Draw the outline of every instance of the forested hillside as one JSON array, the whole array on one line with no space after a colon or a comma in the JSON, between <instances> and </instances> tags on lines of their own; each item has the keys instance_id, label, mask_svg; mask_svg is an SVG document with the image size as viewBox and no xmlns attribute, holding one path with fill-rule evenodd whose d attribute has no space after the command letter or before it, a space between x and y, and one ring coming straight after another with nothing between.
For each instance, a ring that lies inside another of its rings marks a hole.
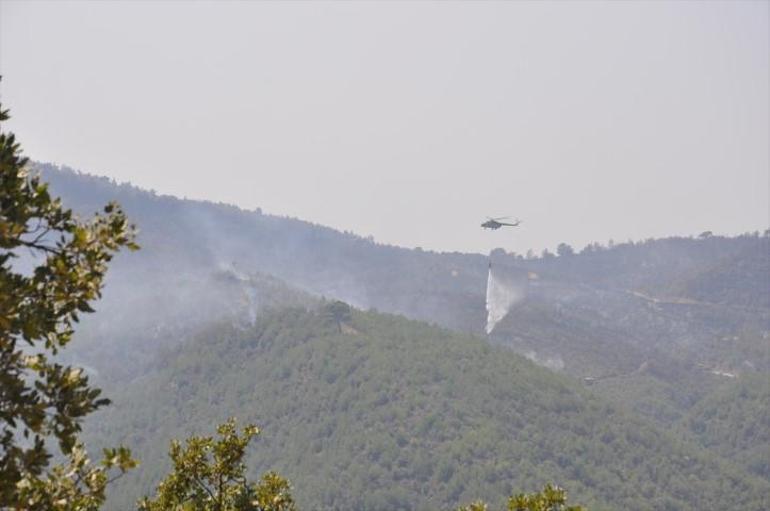
<instances>
[{"instance_id":1,"label":"forested hillside","mask_svg":"<svg viewBox=\"0 0 770 511\"><path fill-rule=\"evenodd\" d=\"M696 301L714 303L734 307L740 307L757 310L770 308L770 239L765 235L758 247L750 245L740 252L729 257L722 258L714 264L697 269L690 274L674 280L669 292L672 296L676 296Z\"/></svg>"},{"instance_id":2,"label":"forested hillside","mask_svg":"<svg viewBox=\"0 0 770 511\"><path fill-rule=\"evenodd\" d=\"M123 283L114 278L111 283L118 292L97 305L99 313L84 320L78 329L78 346L62 356L94 372L109 374L107 385L128 381L142 374L155 364L159 353L177 348L213 322L228 321L235 325L252 326L263 311L278 307L305 306L318 302L317 298L289 286L275 277L257 273L245 274L233 267L198 271L184 270L182 265L178 270L134 272Z\"/></svg>"},{"instance_id":3,"label":"forested hillside","mask_svg":"<svg viewBox=\"0 0 770 511\"><path fill-rule=\"evenodd\" d=\"M732 381L696 404L682 421L682 425L689 437L694 438L702 445L732 460L754 473L770 480L770 379L767 374L748 376Z\"/></svg>"},{"instance_id":4,"label":"forested hillside","mask_svg":"<svg viewBox=\"0 0 770 511\"><path fill-rule=\"evenodd\" d=\"M770 44L770 1L544 2L132 1L0 0L0 511L770 511Z\"/></svg>"},{"instance_id":5,"label":"forested hillside","mask_svg":"<svg viewBox=\"0 0 770 511\"><path fill-rule=\"evenodd\" d=\"M114 394L115 404L91 422L93 444L121 441L133 445L144 466L121 481L114 491L113 509L126 508L137 495L150 489L164 471L163 455L168 439L202 431L232 415L260 424L264 431L250 459L253 473L275 468L294 483L298 502L303 509L447 509L483 495L497 505L514 489L536 489L547 481L558 480L576 499L595 509L688 509L738 506L742 509L759 509L769 486L690 444L684 443L592 395L565 378L537 366L504 349L492 347L483 341L394 316L357 312L339 330L323 308L311 310L292 308L267 313L251 328L234 328L227 323L210 327L177 352L166 353L156 369Z\"/></svg>"},{"instance_id":6,"label":"forested hillside","mask_svg":"<svg viewBox=\"0 0 770 511\"><path fill-rule=\"evenodd\" d=\"M573 285L543 279L529 286L527 300L515 307L490 335L492 341L509 346L544 365L570 373L618 403L624 403L665 425L675 422L701 397L736 375L767 374L770 369L767 335L770 330L770 310L752 310L726 305L680 300L654 298L639 292L599 289L584 285Z\"/></svg>"},{"instance_id":7,"label":"forested hillside","mask_svg":"<svg viewBox=\"0 0 770 511\"><path fill-rule=\"evenodd\" d=\"M245 211L229 205L179 199L155 194L126 184L118 184L108 179L78 173L70 169L38 164L38 168L54 193L61 196L64 202L83 214L90 213L108 200L117 200L139 227L139 241L143 251L116 260L104 299L110 300L109 286L121 287L124 277L132 284L137 279L126 276L142 273L146 282L185 272L209 271L213 268L235 266L242 272L274 275L294 286L319 295L334 297L363 308L372 307L442 324L457 329L483 330L486 257L474 254L442 254L378 244L372 240L295 219L268 215L259 210Z\"/></svg>"},{"instance_id":8,"label":"forested hillside","mask_svg":"<svg viewBox=\"0 0 770 511\"><path fill-rule=\"evenodd\" d=\"M578 252L566 248L558 258L549 253L531 259L497 250L489 257L477 254L441 253L382 245L372 240L295 219L272 216L259 210L247 211L230 206L157 195L128 185L45 164L36 165L53 190L78 211L89 213L108 200L117 200L139 226L142 252L118 259L112 277L114 288L129 271L142 271L148 280L166 277L168 268L174 273L209 271L213 268L236 266L241 272L270 274L311 293L337 298L364 309L374 308L440 324L462 332L483 333L485 318L484 302L487 266L490 261L538 275L538 287L554 291L545 297L550 304L569 302L606 316L605 307L615 307L628 325L632 321L650 322L645 310L665 303L716 304L735 314L734 309L754 304L747 313L767 324L769 238L758 233L734 237L674 238L604 246L593 244ZM655 332L655 338L643 341L669 344L668 333Z\"/></svg>"},{"instance_id":9,"label":"forested hillside","mask_svg":"<svg viewBox=\"0 0 770 511\"><path fill-rule=\"evenodd\" d=\"M512 488L535 489L548 479L576 491L576 500L602 508L683 509L699 495L734 495L728 488L745 487L746 509L757 509L757 481L769 478L761 455L748 446L766 446L763 393L730 390L766 382L769 372L770 296L768 234L751 233L735 237L707 236L597 245L528 257L495 250L490 256L402 249L302 221L223 205L168 197L48 165L38 165L56 195L84 214L110 199L119 201L139 228L140 252L116 258L97 315L83 322L68 356L91 371L117 401L102 423L91 423L95 438L121 438L140 447L146 468L117 493L124 504L158 479L165 441L233 415L254 420L266 429L254 469L278 468L296 482L300 499L319 499L327 507L394 508L407 501L418 507L460 503L485 493L501 497ZM361 309L345 335L318 324L313 312L325 298L343 300ZM378 449L394 448L391 458L364 455L369 444L347 444L347 427L362 427L363 411L349 418L354 403L389 411L352 437L378 438ZM492 275L517 296L487 337L486 285ZM452 345L485 353L471 378L454 384ZM558 391L595 405L539 416L540 403L552 402ZM349 386L348 373L369 382L370 388L355 387L346 408L317 409L316 396L334 401ZM512 368L543 384L543 390L526 388L534 407L529 409L500 389L524 385ZM706 482L696 493L678 485L691 468L668 463L667 453L680 452L699 467L691 479ZM328 444L337 450L323 451L351 480L330 477L305 454ZM402 434L429 458L421 463L391 431L376 429L403 420L411 428ZM594 433L605 418L614 438L635 438L631 444L605 449ZM391 388L400 363L409 369L403 388L381 403L372 397ZM448 428L438 443L414 415L423 407L435 418L430 427ZM465 456L455 443L477 431L474 442L496 441ZM455 333L376 314L377 310L440 325ZM463 407L469 403L462 416L489 415L489 423L457 419L454 406ZM280 403L287 393L301 406L289 415ZM421 381L431 364L442 367L435 380ZM315 356L328 362L295 372ZM560 375L554 375L516 357L511 350ZM571 411L592 426L572 426ZM607 456L617 458L620 468L605 470ZM438 475L438 465L452 459L461 460ZM338 360L341 365L330 376L323 368ZM647 451L626 458L640 441ZM653 467L672 466L664 478ZM537 426L523 435L530 415ZM432 467L430 474L420 475L420 463ZM411 394L431 396L416 405ZM502 453L491 463L491 444ZM482 412L475 407L497 395ZM719 415L727 399L730 413ZM367 489L391 488L380 495Z\"/></svg>"}]
</instances>

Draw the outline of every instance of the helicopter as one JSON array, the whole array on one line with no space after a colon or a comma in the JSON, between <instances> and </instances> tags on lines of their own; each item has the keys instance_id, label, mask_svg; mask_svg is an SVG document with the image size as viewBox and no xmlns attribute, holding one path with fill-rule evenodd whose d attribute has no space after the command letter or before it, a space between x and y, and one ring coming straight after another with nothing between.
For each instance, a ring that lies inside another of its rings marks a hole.
<instances>
[{"instance_id":1,"label":"helicopter","mask_svg":"<svg viewBox=\"0 0 770 511\"><path fill-rule=\"evenodd\" d=\"M503 217L493 218L487 217L487 221L481 224L482 229L483 228L495 230L500 228L504 226L508 226L515 227L520 225L521 221L517 219L512 223L501 222L501 220L505 220L510 217Z\"/></svg>"}]
</instances>

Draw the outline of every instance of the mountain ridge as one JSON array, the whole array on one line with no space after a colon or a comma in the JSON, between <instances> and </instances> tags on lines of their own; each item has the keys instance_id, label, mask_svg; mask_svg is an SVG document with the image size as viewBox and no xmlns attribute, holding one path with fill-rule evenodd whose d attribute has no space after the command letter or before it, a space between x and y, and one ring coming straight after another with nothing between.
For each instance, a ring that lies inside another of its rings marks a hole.
<instances>
[{"instance_id":1,"label":"mountain ridge","mask_svg":"<svg viewBox=\"0 0 770 511\"><path fill-rule=\"evenodd\" d=\"M212 312L248 302L248 287L241 279L275 279L276 306L319 307L325 297L346 301L376 316L378 310L441 326L472 343L492 341L572 379L569 384L647 424L651 431L674 430L697 452L760 485L744 469L766 477L755 461L745 464L740 456L744 446L762 440L756 430L746 431L737 448L723 434L691 427L721 402L717 393L734 377L763 378L770 370L766 341L770 328L770 311L765 306L767 290L755 283L768 278L766 265L769 237L751 234L730 238L668 238L604 247L593 245L578 253L566 249L557 257L549 254L529 259L497 249L489 255L434 252L375 244L372 240L301 221L241 210L232 206L157 196L129 185L115 185L108 180L47 167L44 172L53 192L86 214L109 200L117 200L140 226L142 251L117 258L107 281L100 319L113 327L72 352L80 360L115 377L104 386L110 394L165 370L158 363L184 352L198 340L200 330L230 317ZM486 284L491 271L506 285L519 286L521 295L487 337ZM144 332L119 327L120 317L145 319ZM179 322L169 322L161 313L169 307L178 309ZM218 363L201 354L195 372ZM109 358L118 353L132 370L123 371ZM89 349L100 345L96 358L88 359ZM238 319L240 332L254 323ZM209 295L210 306L193 297ZM245 316L252 317L246 307L234 308ZM222 285L222 279L237 282L236 286ZM325 375L317 373L312 381L323 381ZM157 424L162 432L170 425Z\"/></svg>"}]
</instances>

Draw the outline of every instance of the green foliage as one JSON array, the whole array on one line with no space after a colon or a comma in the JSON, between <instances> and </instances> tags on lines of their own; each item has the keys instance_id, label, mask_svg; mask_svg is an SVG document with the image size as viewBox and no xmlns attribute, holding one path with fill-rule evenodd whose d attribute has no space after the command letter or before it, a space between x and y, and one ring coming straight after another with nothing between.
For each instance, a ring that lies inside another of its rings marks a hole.
<instances>
[{"instance_id":1,"label":"green foliage","mask_svg":"<svg viewBox=\"0 0 770 511\"><path fill-rule=\"evenodd\" d=\"M766 374L755 375L745 374L740 377L726 383L694 406L680 424L689 437L694 438L698 443L739 464L751 472L770 480L770 377Z\"/></svg>"},{"instance_id":2,"label":"green foliage","mask_svg":"<svg viewBox=\"0 0 770 511\"><path fill-rule=\"evenodd\" d=\"M297 220L244 211L230 206L159 196L132 186L39 164L54 189L85 212L116 196L143 228L143 252L137 257L116 261L111 272L114 316L99 315L105 327L91 332L91 344L76 342L77 357L110 376L104 386L161 379L158 386L171 385L172 394L198 399L219 411L199 409L189 418L181 400L165 397L169 411L153 406L157 416L142 409L123 417L134 429L105 425L147 444L153 427L168 432L189 421L207 423L241 412L240 405L267 413L254 421L275 420L292 432L275 431L285 448L260 446L272 454L261 468L298 469L288 476L300 483L296 495L300 504L307 494L325 503L354 502L334 482L324 484L321 465L311 466L316 457L302 457L309 445L319 453L342 436L340 418L367 414L346 396L376 394L377 409L414 400L383 390L387 369L360 380L365 389L346 389L343 383L360 374L349 355L386 362L380 345L327 357L309 348L298 356L296 342L312 339L322 345L343 329L349 341L387 342L389 334L361 332L360 320L336 325L327 317L312 328L287 326L291 321L271 318L259 338L270 355L264 365L248 357L251 339L240 339L241 348L223 347L228 327L217 333L223 355L234 354L225 365L204 349L179 343L193 334L210 310L207 304L183 309L184 327L165 313L174 296L157 290L178 290L176 283L207 272L222 261L232 261L245 273L266 272L320 295L332 296L467 332L482 333L486 316L484 301L488 259L483 255L406 250ZM751 394L735 396L736 406L747 413L735 431L729 423L693 406L726 381L719 373L767 377L768 241L768 236L679 237L591 247L570 257L518 258L495 250L501 262L532 276L525 299L497 326L490 340L504 343L544 364L580 379L569 383L654 421L669 433L688 416L698 419L684 426L680 453L690 453L690 440L761 475L766 473L767 451L746 449L757 436L755 424L763 424ZM693 506L687 486L689 477L706 481L705 495L733 477L721 464L689 474L687 463L670 459L666 433L657 441L636 433L655 451L648 459L664 458L659 466L678 469L668 478L660 470L632 463L640 453L632 446L616 457L631 466L597 478L610 464L602 456L584 458L573 438L560 449L551 442L547 451L551 465L534 463L545 480L517 470L508 480L519 487L534 488L551 479L565 483L577 499L597 509L590 497L600 482L612 481L622 489L609 499L617 509L652 501L657 508ZM413 457L394 455L411 431L392 436L375 428L377 462L341 463L362 480L349 494L376 488L354 504L390 508L421 498L409 484L397 485L404 467L394 468L396 460L415 468L422 478L437 477L436 494L473 498L472 484L461 481L462 463L430 451L438 447L422 445ZM464 386L475 401L494 400L460 375L452 374L444 361L420 369L426 374L447 374L453 391ZM414 429L423 438L448 417L446 409L430 407ZM137 349L135 328L117 328L111 321L156 326ZM153 463L140 477L144 492L160 480L160 464ZM514 429L501 438L525 445L542 439ZM204 288L208 300L235 311L224 295ZM318 419L291 408L285 394L321 415ZM235 390L216 384L216 391L199 386L205 380L227 379ZM400 383L407 395L428 384L416 379ZM118 290L115 282L120 270L133 287ZM493 472L488 467L466 476L487 486L482 474ZM603 452L594 436L587 441L589 453ZM420 355L440 361L445 353L436 349ZM626 495L626 487L638 488L647 500ZM572 470L585 488L557 472ZM133 297L136 313L126 313L125 296ZM417 372L416 361L407 356L405 372ZM734 474L751 488L753 478L739 471ZM557 416L553 422L561 428L573 421ZM533 403L553 397L533 391ZM280 347L289 345L292 356L284 360ZM549 440L559 436L538 422ZM378 487L366 477L390 481ZM316 358L309 366L302 357L315 353ZM349 408L342 413L330 395ZM501 411L515 401L497 401ZM480 365L473 370L485 375L490 369ZM496 412L489 412L486 423L495 422ZM412 327L394 326L412 336ZM580 431L594 431L589 421ZM564 460L579 459L573 468ZM229 396L220 407L220 394ZM496 496L511 491L497 488ZM227 374L235 366L239 375Z\"/></svg>"},{"instance_id":3,"label":"green foliage","mask_svg":"<svg viewBox=\"0 0 770 511\"><path fill-rule=\"evenodd\" d=\"M718 304L755 310L770 309L770 289L768 285L768 275L770 275L770 239L766 238L754 239L754 247L721 259L709 265L693 269L673 280L666 291L670 295L687 298L692 301ZM708 238L701 243L708 243Z\"/></svg>"},{"instance_id":4,"label":"green foliage","mask_svg":"<svg viewBox=\"0 0 770 511\"><path fill-rule=\"evenodd\" d=\"M92 466L83 445L78 443L69 452L66 465L53 465L44 478L24 476L16 484L17 493L13 498L14 504L30 510L63 511L95 511L101 508L106 498L105 491L108 484L127 471L137 465L129 450L122 447L115 449L105 449L103 458L96 467Z\"/></svg>"},{"instance_id":5,"label":"green foliage","mask_svg":"<svg viewBox=\"0 0 770 511\"><path fill-rule=\"evenodd\" d=\"M257 484L247 482L243 460L247 444L260 433L256 426L246 425L238 435L234 418L217 428L219 438L193 436L187 439L184 446L177 440L172 441L169 455L173 463L172 472L159 484L155 498L144 498L138 505L141 511L295 511L288 481L273 472L266 473Z\"/></svg>"},{"instance_id":6,"label":"green foliage","mask_svg":"<svg viewBox=\"0 0 770 511\"><path fill-rule=\"evenodd\" d=\"M557 247L557 254L561 257L567 257L571 256L575 254L574 249L569 245L565 243L560 243Z\"/></svg>"},{"instance_id":7,"label":"green foliage","mask_svg":"<svg viewBox=\"0 0 770 511\"><path fill-rule=\"evenodd\" d=\"M58 364L51 358L70 341L79 314L93 312L91 302L99 298L107 266L114 253L122 247L135 248L133 230L116 204L108 204L100 215L87 222L78 219L56 199L51 197L46 184L27 174L25 159L13 134L0 131L0 425L0 507L49 510L95 509L104 498L104 489L112 468L121 473L136 465L124 448L105 452L105 458L98 467L92 467L78 439L82 418L110 402L100 396L100 390L92 387L81 369ZM68 459L67 467L57 466L48 471L53 440ZM0 121L8 120L8 111L0 109Z\"/></svg>"},{"instance_id":8,"label":"green foliage","mask_svg":"<svg viewBox=\"0 0 770 511\"><path fill-rule=\"evenodd\" d=\"M457 511L488 511L488 505L482 501L478 500L471 503L467 505L459 507Z\"/></svg>"},{"instance_id":9,"label":"green foliage","mask_svg":"<svg viewBox=\"0 0 770 511\"><path fill-rule=\"evenodd\" d=\"M509 499L508 506L508 511L583 511L583 508L579 506L566 506L567 499L566 493L563 489L547 484L541 492L530 494L521 494L514 496Z\"/></svg>"},{"instance_id":10,"label":"green foliage","mask_svg":"<svg viewBox=\"0 0 770 511\"><path fill-rule=\"evenodd\" d=\"M507 507L508 511L584 511L584 508L577 506L566 506L567 498L564 490L548 483L541 492L526 494L520 494L510 497ZM487 511L488 507L483 501L476 501L468 505L458 508L458 511Z\"/></svg>"},{"instance_id":11,"label":"green foliage","mask_svg":"<svg viewBox=\"0 0 770 511\"><path fill-rule=\"evenodd\" d=\"M602 400L574 380L539 367L504 348L490 346L486 341L394 316L353 310L349 333L340 333L323 311L292 308L269 311L248 328L223 323L211 327L160 360L152 371L115 393L122 406L108 408L93 427L95 440L105 444L128 437L145 464L142 473L130 474L109 492L115 499L113 509L124 509L136 496L155 486L165 472L159 454L168 438L179 437L235 414L250 422L266 424L265 434L255 446L255 462L246 474L253 478L264 471L275 470L294 481L297 506L311 510L364 509L370 510L449 509L482 496L494 507L502 507L514 488L542 488L547 481L560 481L577 501L595 510L707 508L733 502L743 509L754 509L770 486Z\"/></svg>"},{"instance_id":12,"label":"green foliage","mask_svg":"<svg viewBox=\"0 0 770 511\"><path fill-rule=\"evenodd\" d=\"M327 315L337 326L339 332L342 332L342 324L350 321L352 315L350 306L344 302L338 300L324 305L324 311Z\"/></svg>"}]
</instances>

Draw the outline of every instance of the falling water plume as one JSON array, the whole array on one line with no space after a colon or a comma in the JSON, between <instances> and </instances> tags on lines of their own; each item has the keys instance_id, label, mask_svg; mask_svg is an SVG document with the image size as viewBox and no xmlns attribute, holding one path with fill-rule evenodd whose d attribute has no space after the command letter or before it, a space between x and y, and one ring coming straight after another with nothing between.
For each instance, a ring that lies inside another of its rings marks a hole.
<instances>
[{"instance_id":1,"label":"falling water plume","mask_svg":"<svg viewBox=\"0 0 770 511\"><path fill-rule=\"evenodd\" d=\"M486 332L489 335L500 320L504 318L515 304L519 302L524 296L524 291L514 284L506 282L494 273L491 264L489 269L486 298L486 308L488 315L487 319Z\"/></svg>"}]
</instances>

